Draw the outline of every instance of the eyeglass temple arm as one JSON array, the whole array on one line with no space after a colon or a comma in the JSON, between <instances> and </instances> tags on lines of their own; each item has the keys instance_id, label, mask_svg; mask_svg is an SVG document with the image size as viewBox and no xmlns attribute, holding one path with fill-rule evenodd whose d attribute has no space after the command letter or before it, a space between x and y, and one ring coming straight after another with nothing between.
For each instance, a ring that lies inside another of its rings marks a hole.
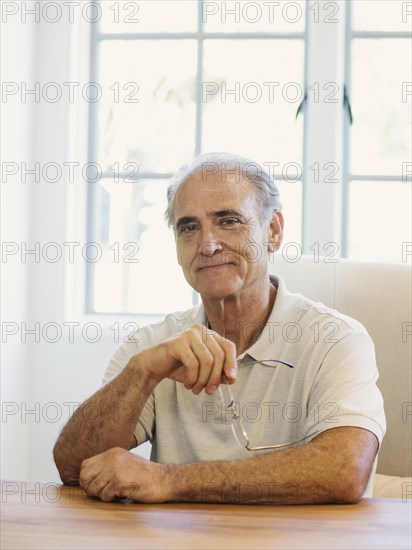
<instances>
[{"instance_id":1,"label":"eyeglass temple arm","mask_svg":"<svg viewBox=\"0 0 412 550\"><path fill-rule=\"evenodd\" d=\"M291 364L285 361L274 359L275 360L271 360L269 361L280 363L289 367L290 368L294 368L294 365Z\"/></svg>"},{"instance_id":2,"label":"eyeglass temple arm","mask_svg":"<svg viewBox=\"0 0 412 550\"><path fill-rule=\"evenodd\" d=\"M268 359L260 361L256 360L252 360L245 363L241 366L246 366L258 363L264 364L270 362L275 362L280 363L290 368L294 368L294 365L285 361L276 359ZM223 383L227 383L226 377L222 372L222 381ZM229 391L230 391L229 385L228 387Z\"/></svg>"},{"instance_id":3,"label":"eyeglass temple arm","mask_svg":"<svg viewBox=\"0 0 412 550\"><path fill-rule=\"evenodd\" d=\"M242 365L245 366L253 364L260 363L264 365L265 363L272 362L280 363L289 367L290 368L294 368L294 365L285 361L276 359L265 359L267 360L262 360L260 361L256 360L252 360L247 362Z\"/></svg>"},{"instance_id":4,"label":"eyeglass temple arm","mask_svg":"<svg viewBox=\"0 0 412 550\"><path fill-rule=\"evenodd\" d=\"M315 430L315 431L305 437L293 442L289 442L287 443L269 446L257 446L251 447L248 442L247 446L246 444L246 449L250 451L255 451L273 449L277 449L287 447L301 442L317 434L321 430Z\"/></svg>"}]
</instances>

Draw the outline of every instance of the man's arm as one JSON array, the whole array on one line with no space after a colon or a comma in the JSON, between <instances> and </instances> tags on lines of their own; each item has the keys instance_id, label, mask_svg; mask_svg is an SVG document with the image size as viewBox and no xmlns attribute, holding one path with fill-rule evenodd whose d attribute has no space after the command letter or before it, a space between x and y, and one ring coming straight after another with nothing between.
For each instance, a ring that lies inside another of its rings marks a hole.
<instances>
[{"instance_id":1,"label":"man's arm","mask_svg":"<svg viewBox=\"0 0 412 550\"><path fill-rule=\"evenodd\" d=\"M360 499L366 487L378 447L377 439L371 432L359 428L343 427L328 430L319 435L309 444L240 461L234 461L223 463L216 462L184 466L178 470L173 485L173 491L178 500L192 500L206 502L211 502L301 504L338 502L343 503L353 503Z\"/></svg>"},{"instance_id":2,"label":"man's arm","mask_svg":"<svg viewBox=\"0 0 412 550\"><path fill-rule=\"evenodd\" d=\"M124 449L131 449L134 438L134 430L144 405L158 383L140 367L139 356L134 356L120 374L85 401L75 412L61 433L53 451L54 459L63 483L72 485L78 484L81 461L102 452L112 447L120 447Z\"/></svg>"},{"instance_id":3,"label":"man's arm","mask_svg":"<svg viewBox=\"0 0 412 550\"><path fill-rule=\"evenodd\" d=\"M316 504L325 503L354 503L360 499L366 487L378 447L377 437L363 428L342 427L330 429L316 437L311 443L291 449L274 452L242 460L202 462L193 464L177 465L156 464L121 449L113 449L83 462L80 477L80 484L89 496L97 496L106 502L117 498L128 498L141 502L155 502L178 501L228 503Z\"/></svg>"},{"instance_id":4,"label":"man's arm","mask_svg":"<svg viewBox=\"0 0 412 550\"><path fill-rule=\"evenodd\" d=\"M146 402L158 383L166 377L182 383L187 389L199 394L203 389L210 394L214 393L221 381L223 372L229 383L234 383L237 371L236 349L233 343L209 331L206 339L203 325L193 325L190 329L143 351L132 357L125 368L111 381L85 401L73 415L63 430L54 448L53 455L62 481L67 484L78 484L81 462L114 447L130 450L134 441L134 430Z\"/></svg>"}]
</instances>

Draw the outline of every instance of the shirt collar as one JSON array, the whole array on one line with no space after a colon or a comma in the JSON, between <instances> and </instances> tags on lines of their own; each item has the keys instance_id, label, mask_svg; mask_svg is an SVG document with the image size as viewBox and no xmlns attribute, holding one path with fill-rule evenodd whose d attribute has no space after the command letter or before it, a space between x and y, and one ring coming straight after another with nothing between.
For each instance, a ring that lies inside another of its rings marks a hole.
<instances>
[{"instance_id":1,"label":"shirt collar","mask_svg":"<svg viewBox=\"0 0 412 550\"><path fill-rule=\"evenodd\" d=\"M288 291L284 279L277 275L270 275L271 283L277 288L277 292L275 302L269 317L263 329L259 338L241 357L242 359L246 355L253 359L260 361L272 358L279 358L281 348L286 344L283 331L299 322L303 305L303 296L300 294L295 294ZM268 357L268 349L270 352ZM276 362L272 365L276 366Z\"/></svg>"},{"instance_id":2,"label":"shirt collar","mask_svg":"<svg viewBox=\"0 0 412 550\"><path fill-rule=\"evenodd\" d=\"M285 282L283 278L277 275L270 275L271 284L277 288L277 292L275 302L269 317L264 327L258 340L249 348L236 359L241 362L245 357L259 361L272 358L277 358L279 354L278 350L285 344L285 340L283 336L283 332L287 327L299 322L303 305L303 295L288 292ZM197 312L194 321L209 327L207 318L202 304L200 304ZM275 355L275 357L268 357L268 349L272 350L269 355Z\"/></svg>"}]
</instances>

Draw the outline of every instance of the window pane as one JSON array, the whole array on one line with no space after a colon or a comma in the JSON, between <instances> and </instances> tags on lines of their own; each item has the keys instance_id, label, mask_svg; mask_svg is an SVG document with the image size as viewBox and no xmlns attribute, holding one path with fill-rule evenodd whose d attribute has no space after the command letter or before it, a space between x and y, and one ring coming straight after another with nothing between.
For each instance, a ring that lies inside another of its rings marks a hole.
<instances>
[{"instance_id":1,"label":"window pane","mask_svg":"<svg viewBox=\"0 0 412 550\"><path fill-rule=\"evenodd\" d=\"M173 233L167 227L163 219L168 181L164 179L147 179L143 172L172 173L187 159L195 155L197 58L197 40L193 39L144 39L101 40L98 44L98 79L103 94L95 106L97 118L95 158L105 172L118 175L118 181L106 177L93 187L93 224L90 237L102 247L102 258L97 262L88 264L91 286L90 305L95 312L157 314L188 308L193 304L193 291L186 282L177 263ZM295 113L303 97L304 39L288 40L209 39L203 42L203 85L200 91L202 112L200 141L202 152L224 150L247 155L277 176L286 217L285 242L301 242L302 185L301 176L303 133L303 116L295 121ZM166 12L158 13L164 2L138 2L137 22L130 25L120 21L115 27L109 23L117 13L110 7L119 4L116 10L125 10L126 3L106 2L106 21L101 23L101 32L191 32L196 30L196 2L167 2ZM248 31L291 32L304 31L304 21L299 9L305 2L282 2L278 8L283 16L282 21L245 21L235 28L206 28L221 32ZM252 19L255 4L263 6L259 3L249 3L245 17ZM203 10L208 9L219 2L203 2ZM234 87L238 98L229 93ZM167 284L163 283L166 271Z\"/></svg>"},{"instance_id":2,"label":"window pane","mask_svg":"<svg viewBox=\"0 0 412 550\"><path fill-rule=\"evenodd\" d=\"M402 242L410 242L412 227L410 206L412 199L411 184L399 182L363 181L353 181L350 185L349 208L349 258L367 261L402 262Z\"/></svg>"},{"instance_id":3,"label":"window pane","mask_svg":"<svg viewBox=\"0 0 412 550\"><path fill-rule=\"evenodd\" d=\"M101 25L101 31L109 33L181 32L194 32L197 28L197 0L161 0L129 1L124 0L111 2L112 1L104 0L100 2L102 10Z\"/></svg>"},{"instance_id":4,"label":"window pane","mask_svg":"<svg viewBox=\"0 0 412 550\"><path fill-rule=\"evenodd\" d=\"M305 2L301 0L292 2L288 0L282 0L275 2L255 2L223 1L203 2L203 10L202 14L205 32L228 32L232 33L241 32L254 32L293 33L303 32L305 24Z\"/></svg>"},{"instance_id":5,"label":"window pane","mask_svg":"<svg viewBox=\"0 0 412 550\"><path fill-rule=\"evenodd\" d=\"M410 3L401 0L356 0L351 3L353 12L352 19L352 25L354 30L359 31L403 31L410 32L412 15Z\"/></svg>"},{"instance_id":6,"label":"window pane","mask_svg":"<svg viewBox=\"0 0 412 550\"><path fill-rule=\"evenodd\" d=\"M303 41L261 40L206 40L204 46L204 77L202 93L203 109L203 125L202 146L204 150L221 150L243 154L260 163L274 163L274 172L282 172L284 165L290 162L301 163L302 153L302 123L295 121L295 115L303 94Z\"/></svg>"},{"instance_id":7,"label":"window pane","mask_svg":"<svg viewBox=\"0 0 412 550\"><path fill-rule=\"evenodd\" d=\"M411 70L411 49L409 40L397 40L384 39L380 40L353 40L352 99L352 107L354 119L351 137L351 170L353 174L371 174L400 175L402 171L402 163L410 161L411 155L411 133L410 129L411 119L410 96L409 101L405 100L405 84L412 81Z\"/></svg>"},{"instance_id":8,"label":"window pane","mask_svg":"<svg viewBox=\"0 0 412 550\"><path fill-rule=\"evenodd\" d=\"M94 271L92 309L97 312L116 312L150 314L156 314L185 309L192 306L192 290L186 282L177 263L173 233L164 223L164 213L166 206L166 189L169 182L156 180L146 180L136 183L114 183L107 180L95 187L95 206L100 215L96 218L93 239L100 244L103 252L100 260L89 265Z\"/></svg>"},{"instance_id":9,"label":"window pane","mask_svg":"<svg viewBox=\"0 0 412 550\"><path fill-rule=\"evenodd\" d=\"M101 44L99 69L102 98L98 105L98 131L96 136L98 143L98 161L107 171L114 162L120 163L120 171L128 161L137 163L141 171L171 172L178 168L182 160L194 154L195 140L195 98L196 42L189 40L170 41L166 40L152 41L105 41Z\"/></svg>"}]
</instances>

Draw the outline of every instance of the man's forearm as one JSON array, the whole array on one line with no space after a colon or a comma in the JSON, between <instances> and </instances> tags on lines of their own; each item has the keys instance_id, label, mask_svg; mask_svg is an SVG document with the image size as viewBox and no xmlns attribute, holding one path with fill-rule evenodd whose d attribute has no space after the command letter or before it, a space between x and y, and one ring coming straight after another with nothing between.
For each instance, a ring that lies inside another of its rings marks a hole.
<instances>
[{"instance_id":1,"label":"man's forearm","mask_svg":"<svg viewBox=\"0 0 412 550\"><path fill-rule=\"evenodd\" d=\"M275 452L248 459L235 461L218 461L172 466L170 470L170 482L171 500L199 502L297 504L342 502L347 503L356 502L362 495L365 490L377 448L376 437L369 432L355 428L341 428L336 430L329 430L315 439L312 443L293 449ZM350 433L355 430L358 441L354 444L347 446L342 441L342 435L353 441Z\"/></svg>"},{"instance_id":2,"label":"man's forearm","mask_svg":"<svg viewBox=\"0 0 412 550\"><path fill-rule=\"evenodd\" d=\"M54 448L53 455L63 483L72 484L78 483L81 461L113 447L130 448L133 440L134 429L145 403L158 382L144 372L139 366L139 356L134 356L122 372L114 379L103 387L80 406L64 428Z\"/></svg>"}]
</instances>

